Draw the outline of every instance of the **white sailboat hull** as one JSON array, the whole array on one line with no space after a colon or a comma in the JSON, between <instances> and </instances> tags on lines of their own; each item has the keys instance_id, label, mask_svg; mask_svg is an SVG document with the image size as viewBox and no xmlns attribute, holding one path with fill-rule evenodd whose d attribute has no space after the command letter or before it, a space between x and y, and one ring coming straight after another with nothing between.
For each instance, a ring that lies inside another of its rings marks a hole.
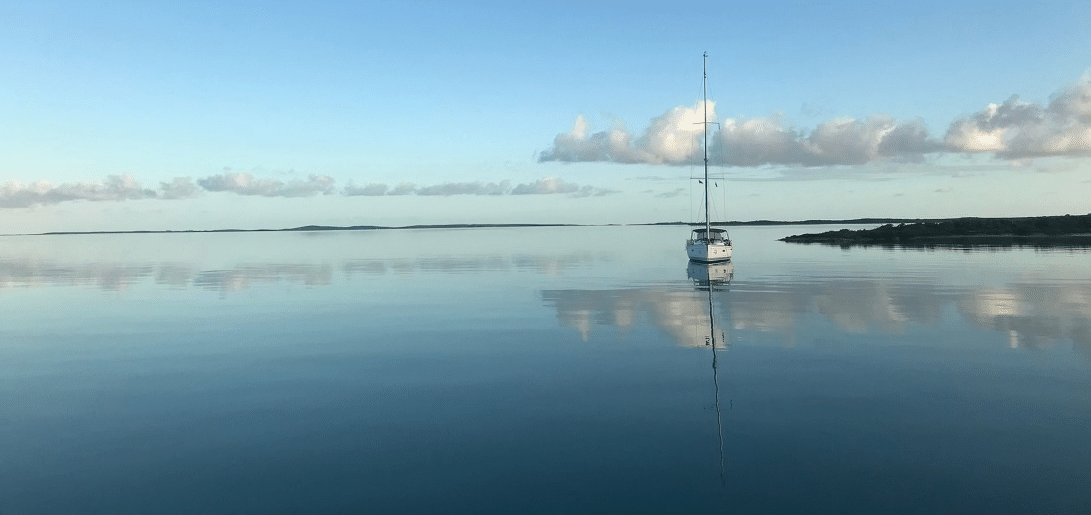
<instances>
[{"instance_id":1,"label":"white sailboat hull","mask_svg":"<svg viewBox=\"0 0 1091 515\"><path fill-rule=\"evenodd\" d=\"M731 259L732 251L732 246L726 243L722 243L699 241L689 241L686 246L688 256L690 260L705 263L714 263L728 261Z\"/></svg>"}]
</instances>

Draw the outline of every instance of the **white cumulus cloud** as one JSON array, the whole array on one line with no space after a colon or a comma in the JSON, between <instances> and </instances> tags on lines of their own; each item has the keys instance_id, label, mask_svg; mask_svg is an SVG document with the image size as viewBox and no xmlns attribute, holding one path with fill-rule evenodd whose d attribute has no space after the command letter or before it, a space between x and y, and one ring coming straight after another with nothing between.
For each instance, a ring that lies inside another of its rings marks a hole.
<instances>
[{"instance_id":1,"label":"white cumulus cloud","mask_svg":"<svg viewBox=\"0 0 1091 515\"><path fill-rule=\"evenodd\" d=\"M950 127L945 137L945 142L949 150L957 152L994 152L998 157L1013 159L1066 155L1091 155L1091 81L1086 81L1056 93L1047 106L1020 100L1018 96L1013 96L999 104L993 103L973 114L955 121Z\"/></svg>"},{"instance_id":2,"label":"white cumulus cloud","mask_svg":"<svg viewBox=\"0 0 1091 515\"><path fill-rule=\"evenodd\" d=\"M342 191L343 195L350 196L381 196L386 195L389 188L387 185L379 183L371 183L364 186L356 186L350 181L344 188Z\"/></svg>"},{"instance_id":3,"label":"white cumulus cloud","mask_svg":"<svg viewBox=\"0 0 1091 515\"><path fill-rule=\"evenodd\" d=\"M343 189L342 194L349 196L384 196L401 195L440 196L469 195L484 196L565 194L575 197L601 196L617 192L616 191L571 183L555 177L548 177L529 183L524 183L512 186L511 181L505 180L498 182L451 182L419 187L410 183L402 183L392 188L383 183L373 183L363 187L358 187L350 183Z\"/></svg>"},{"instance_id":4,"label":"white cumulus cloud","mask_svg":"<svg viewBox=\"0 0 1091 515\"><path fill-rule=\"evenodd\" d=\"M885 115L827 120L809 130L790 127L778 115L741 119L727 119L711 131L709 146L710 164L743 167L773 165L810 167L865 164L880 161L921 161L929 154L950 153L993 153L997 158L1008 159L1091 154L1091 76L1085 76L1078 84L1055 93L1047 106L1021 100L1014 95L1002 102L989 104L982 110L952 122L941 140L931 136L921 119L898 120ZM699 163L701 158L702 104L691 107L676 107L653 119L643 134L635 137L619 122L606 131L589 133L587 121L579 115L571 131L557 135L551 148L539 154L538 161L639 163L676 165ZM709 102L709 120L715 119L714 103Z\"/></svg>"},{"instance_id":5,"label":"white cumulus cloud","mask_svg":"<svg viewBox=\"0 0 1091 515\"><path fill-rule=\"evenodd\" d=\"M519 184L510 192L514 195L539 194L578 193L581 187L578 184L568 183L558 178L552 177L548 177L526 184Z\"/></svg>"},{"instance_id":6,"label":"white cumulus cloud","mask_svg":"<svg viewBox=\"0 0 1091 515\"><path fill-rule=\"evenodd\" d=\"M211 176L196 181L200 186L209 192L231 192L243 195L255 195L269 197L304 197L319 194L329 195L335 193L335 181L332 177L324 175L309 175L307 180L297 180L285 182L279 180L266 178L258 178L247 172L227 172Z\"/></svg>"},{"instance_id":7,"label":"white cumulus cloud","mask_svg":"<svg viewBox=\"0 0 1091 515\"><path fill-rule=\"evenodd\" d=\"M133 175L110 175L103 182L90 182L64 183L56 185L46 181L39 181L28 184L10 182L0 185L0 208L23 208L38 205L47 205L71 201L116 201L131 200L160 197L159 191L143 188Z\"/></svg>"},{"instance_id":8,"label":"white cumulus cloud","mask_svg":"<svg viewBox=\"0 0 1091 515\"><path fill-rule=\"evenodd\" d=\"M508 180L497 183L472 182L450 183L446 183L418 188L415 193L418 195L431 196L472 195L502 195L507 193L510 189Z\"/></svg>"},{"instance_id":9,"label":"white cumulus cloud","mask_svg":"<svg viewBox=\"0 0 1091 515\"><path fill-rule=\"evenodd\" d=\"M539 161L585 162L604 161L623 163L679 164L700 162L701 148L703 105L699 103L692 107L674 107L653 120L644 134L635 139L620 122L608 130L588 135L587 121L581 116L577 116L573 128L567 133L558 134L551 149L539 154ZM715 103L708 101L708 120L715 119Z\"/></svg>"},{"instance_id":10,"label":"white cumulus cloud","mask_svg":"<svg viewBox=\"0 0 1091 515\"><path fill-rule=\"evenodd\" d=\"M165 199L180 199L193 198L201 195L203 190L195 184L190 177L178 177L169 182L160 182L159 197Z\"/></svg>"}]
</instances>

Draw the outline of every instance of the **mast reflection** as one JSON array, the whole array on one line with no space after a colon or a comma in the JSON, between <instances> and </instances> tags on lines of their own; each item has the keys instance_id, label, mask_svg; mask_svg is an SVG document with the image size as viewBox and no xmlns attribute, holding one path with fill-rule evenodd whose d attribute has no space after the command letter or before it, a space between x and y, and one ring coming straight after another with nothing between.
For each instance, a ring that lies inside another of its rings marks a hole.
<instances>
[{"instance_id":1,"label":"mast reflection","mask_svg":"<svg viewBox=\"0 0 1091 515\"><path fill-rule=\"evenodd\" d=\"M705 338L705 346L709 347L711 352L714 390L714 409L716 416L716 420L719 448L720 468L719 472L721 485L726 487L724 443L718 379L718 356L717 349L727 350L727 342L724 332L716 325L714 292L721 291L726 291L733 276L733 264L729 262L716 264L710 264L690 262L687 268L687 277L692 280L697 291L707 292L708 322L708 332Z\"/></svg>"}]
</instances>

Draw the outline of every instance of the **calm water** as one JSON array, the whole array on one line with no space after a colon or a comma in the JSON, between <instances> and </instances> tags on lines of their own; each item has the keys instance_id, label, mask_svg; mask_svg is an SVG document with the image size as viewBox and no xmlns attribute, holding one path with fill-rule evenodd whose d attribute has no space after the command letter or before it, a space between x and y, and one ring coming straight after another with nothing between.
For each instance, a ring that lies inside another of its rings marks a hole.
<instances>
[{"instance_id":1,"label":"calm water","mask_svg":"<svg viewBox=\"0 0 1091 515\"><path fill-rule=\"evenodd\" d=\"M625 227L306 233L109 235L0 237L0 513L971 513L1091 513L1091 252L845 249L777 243L784 235L830 228L735 228L736 258L730 267L688 268L683 246L686 227Z\"/></svg>"}]
</instances>

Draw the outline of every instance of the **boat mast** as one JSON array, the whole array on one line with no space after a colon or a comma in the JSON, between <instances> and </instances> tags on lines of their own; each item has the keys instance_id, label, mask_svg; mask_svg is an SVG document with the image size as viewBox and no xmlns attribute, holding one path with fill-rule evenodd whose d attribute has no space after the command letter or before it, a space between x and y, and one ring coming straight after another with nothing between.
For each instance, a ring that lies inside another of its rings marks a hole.
<instances>
[{"instance_id":1,"label":"boat mast","mask_svg":"<svg viewBox=\"0 0 1091 515\"><path fill-rule=\"evenodd\" d=\"M706 241L711 241L710 226L709 197L709 190L708 185L709 181L708 164L708 146L707 129L708 125L707 112L707 50L703 55L703 124L704 132L703 136L704 164L704 192Z\"/></svg>"}]
</instances>

